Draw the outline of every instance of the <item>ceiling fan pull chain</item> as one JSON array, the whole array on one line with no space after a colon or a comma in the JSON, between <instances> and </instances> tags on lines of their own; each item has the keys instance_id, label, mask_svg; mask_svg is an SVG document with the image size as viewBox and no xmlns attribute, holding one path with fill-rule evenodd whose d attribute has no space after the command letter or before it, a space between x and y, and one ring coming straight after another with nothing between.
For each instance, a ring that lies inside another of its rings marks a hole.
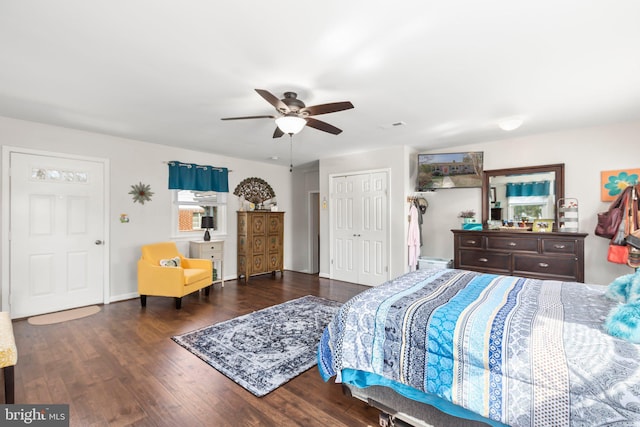
<instances>
[{"instance_id":1,"label":"ceiling fan pull chain","mask_svg":"<svg viewBox=\"0 0 640 427\"><path fill-rule=\"evenodd\" d=\"M290 138L290 171L291 173L293 168L292 159L292 134L289 134Z\"/></svg>"}]
</instances>

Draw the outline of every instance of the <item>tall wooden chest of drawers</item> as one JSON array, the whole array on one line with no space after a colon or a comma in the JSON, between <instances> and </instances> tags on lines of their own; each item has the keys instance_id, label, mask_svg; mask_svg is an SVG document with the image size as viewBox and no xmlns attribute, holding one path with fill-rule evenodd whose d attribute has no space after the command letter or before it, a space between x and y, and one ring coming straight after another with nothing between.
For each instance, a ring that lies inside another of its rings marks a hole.
<instances>
[{"instance_id":1,"label":"tall wooden chest of drawers","mask_svg":"<svg viewBox=\"0 0 640 427\"><path fill-rule=\"evenodd\" d=\"M247 282L250 276L270 272L274 275L277 270L283 273L283 246L284 212L250 211L237 211L237 225L238 229L237 242L237 259L238 279L244 277Z\"/></svg>"},{"instance_id":2,"label":"tall wooden chest of drawers","mask_svg":"<svg viewBox=\"0 0 640 427\"><path fill-rule=\"evenodd\" d=\"M454 237L454 268L506 275L510 275L544 279L584 282L584 240L587 233L547 232L540 233L534 232L518 232L490 230L475 231L465 230L452 230Z\"/></svg>"}]
</instances>

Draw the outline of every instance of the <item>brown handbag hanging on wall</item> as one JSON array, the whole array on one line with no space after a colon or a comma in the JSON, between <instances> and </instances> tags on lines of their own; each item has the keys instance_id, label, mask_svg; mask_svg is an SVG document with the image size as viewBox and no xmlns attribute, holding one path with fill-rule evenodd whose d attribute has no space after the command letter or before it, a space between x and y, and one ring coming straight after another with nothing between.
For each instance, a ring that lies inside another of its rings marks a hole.
<instances>
[{"instance_id":1,"label":"brown handbag hanging on wall","mask_svg":"<svg viewBox=\"0 0 640 427\"><path fill-rule=\"evenodd\" d=\"M623 191L611 204L608 210L597 214L597 223L595 233L598 236L611 239L616 235L625 216L625 211L624 204L628 199L632 189L632 186L628 186Z\"/></svg>"},{"instance_id":2,"label":"brown handbag hanging on wall","mask_svg":"<svg viewBox=\"0 0 640 427\"><path fill-rule=\"evenodd\" d=\"M637 229L637 215L633 212L637 210L637 200L635 197L635 186L629 186L624 190L620 208L623 213L617 230L613 235L608 248L607 260L612 263L625 264L629 264L629 255L630 249L626 242L626 236ZM618 200L611 206L617 205Z\"/></svg>"}]
</instances>

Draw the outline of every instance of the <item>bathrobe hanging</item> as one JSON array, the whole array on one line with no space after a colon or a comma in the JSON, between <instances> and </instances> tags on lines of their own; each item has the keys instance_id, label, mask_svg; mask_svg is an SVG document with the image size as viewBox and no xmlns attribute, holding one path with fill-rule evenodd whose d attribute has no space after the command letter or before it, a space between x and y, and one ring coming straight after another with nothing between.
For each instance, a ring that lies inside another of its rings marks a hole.
<instances>
[{"instance_id":1,"label":"bathrobe hanging","mask_svg":"<svg viewBox=\"0 0 640 427\"><path fill-rule=\"evenodd\" d=\"M416 270L418 259L420 252L420 230L418 220L418 211L415 205L412 203L410 210L410 217L407 242L408 248L408 254L410 271Z\"/></svg>"}]
</instances>

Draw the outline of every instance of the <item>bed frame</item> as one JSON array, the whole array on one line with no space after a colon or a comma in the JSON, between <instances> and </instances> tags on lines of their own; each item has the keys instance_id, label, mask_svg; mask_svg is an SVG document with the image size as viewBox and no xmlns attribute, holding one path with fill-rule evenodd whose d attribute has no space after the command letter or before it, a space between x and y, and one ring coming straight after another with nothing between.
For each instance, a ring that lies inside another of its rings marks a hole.
<instances>
[{"instance_id":1,"label":"bed frame","mask_svg":"<svg viewBox=\"0 0 640 427\"><path fill-rule=\"evenodd\" d=\"M441 411L430 405L405 398L389 388L380 386L372 386L365 388L359 388L352 385L342 384L343 394L358 399L379 410L379 426L385 427L487 427L487 424L477 421L469 420L452 416Z\"/></svg>"}]
</instances>

